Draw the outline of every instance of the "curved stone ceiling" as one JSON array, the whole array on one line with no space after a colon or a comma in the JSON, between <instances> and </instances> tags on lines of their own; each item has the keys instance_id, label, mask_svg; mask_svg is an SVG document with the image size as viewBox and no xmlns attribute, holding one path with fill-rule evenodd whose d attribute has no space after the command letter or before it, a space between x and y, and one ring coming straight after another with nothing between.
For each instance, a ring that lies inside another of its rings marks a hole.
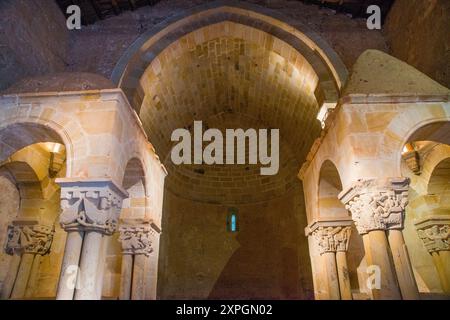
<instances>
[{"instance_id":1,"label":"curved stone ceiling","mask_svg":"<svg viewBox=\"0 0 450 320\"><path fill-rule=\"evenodd\" d=\"M167 187L177 195L199 201L228 204L261 201L280 196L301 184L296 179L297 172L321 130L320 123L316 118L321 104L327 101L337 100L342 79L332 77L336 72L327 67L316 51L308 52L298 47L287 37L276 37L272 28L262 28L260 24L228 17L210 20L205 26L201 21L206 17L200 16L198 24L188 28L177 22L167 26L165 35L155 36L143 44L133 58L128 61L119 84L129 98L133 107L137 112L152 144L168 169ZM173 144L170 140L173 130L180 128L192 129L194 120L202 120L205 128L231 129L240 128L280 128L280 170L276 176L260 176L258 165L186 165L176 166L171 163L170 154Z\"/></svg>"}]
</instances>

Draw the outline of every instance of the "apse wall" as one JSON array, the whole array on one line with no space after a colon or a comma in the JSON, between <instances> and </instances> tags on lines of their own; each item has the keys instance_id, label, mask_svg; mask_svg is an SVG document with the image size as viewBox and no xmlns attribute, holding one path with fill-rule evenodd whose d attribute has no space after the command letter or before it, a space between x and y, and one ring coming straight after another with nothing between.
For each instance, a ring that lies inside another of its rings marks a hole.
<instances>
[{"instance_id":1,"label":"apse wall","mask_svg":"<svg viewBox=\"0 0 450 320\"><path fill-rule=\"evenodd\" d=\"M307 241L302 231L307 224L304 204L303 191L299 180L294 188L280 197L261 202L236 205L238 232L227 231L227 216L230 206L186 200L166 189L164 202L163 231L161 240L158 283L158 299L313 299L313 287Z\"/></svg>"}]
</instances>

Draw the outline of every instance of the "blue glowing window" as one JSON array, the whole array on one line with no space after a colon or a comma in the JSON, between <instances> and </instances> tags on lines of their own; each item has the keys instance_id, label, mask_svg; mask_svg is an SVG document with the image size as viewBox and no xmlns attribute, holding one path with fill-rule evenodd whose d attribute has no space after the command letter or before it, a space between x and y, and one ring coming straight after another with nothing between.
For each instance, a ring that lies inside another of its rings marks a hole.
<instances>
[{"instance_id":1,"label":"blue glowing window","mask_svg":"<svg viewBox=\"0 0 450 320\"><path fill-rule=\"evenodd\" d=\"M231 231L233 232L237 231L236 219L236 215L234 214L232 214L231 217Z\"/></svg>"},{"instance_id":2,"label":"blue glowing window","mask_svg":"<svg viewBox=\"0 0 450 320\"><path fill-rule=\"evenodd\" d=\"M227 230L230 232L237 232L238 230L238 222L237 209L233 208L231 208L228 210L227 221Z\"/></svg>"}]
</instances>

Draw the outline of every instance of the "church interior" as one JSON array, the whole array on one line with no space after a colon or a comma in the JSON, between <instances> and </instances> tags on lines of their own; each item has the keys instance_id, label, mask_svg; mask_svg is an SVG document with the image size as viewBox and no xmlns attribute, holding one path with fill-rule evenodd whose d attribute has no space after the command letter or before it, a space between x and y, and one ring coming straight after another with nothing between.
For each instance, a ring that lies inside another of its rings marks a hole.
<instances>
[{"instance_id":1,"label":"church interior","mask_svg":"<svg viewBox=\"0 0 450 320\"><path fill-rule=\"evenodd\" d=\"M450 0L281 0L1 0L0 9L0 299L5 300L375 300L450 300ZM182 128L192 133L194 121L202 121L204 129L214 128L223 133L229 128L279 129L279 170L275 175L260 175L262 163L214 164L174 164L171 155L174 130ZM69 28L70 6L80 8L80 28ZM379 8L380 28L368 28L372 17L367 7Z\"/></svg>"}]
</instances>

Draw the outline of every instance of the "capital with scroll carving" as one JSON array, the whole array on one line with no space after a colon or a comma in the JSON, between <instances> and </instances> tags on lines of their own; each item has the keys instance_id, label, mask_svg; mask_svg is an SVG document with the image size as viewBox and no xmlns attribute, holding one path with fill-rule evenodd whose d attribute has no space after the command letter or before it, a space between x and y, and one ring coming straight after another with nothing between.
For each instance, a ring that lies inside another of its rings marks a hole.
<instances>
[{"instance_id":1,"label":"capital with scroll carving","mask_svg":"<svg viewBox=\"0 0 450 320\"><path fill-rule=\"evenodd\" d=\"M52 244L54 233L54 228L48 226L36 224L32 225L23 224L23 225L12 224L8 226L7 233L7 240L5 249L8 254L18 253L16 252L45 255L49 252Z\"/></svg>"},{"instance_id":2,"label":"capital with scroll carving","mask_svg":"<svg viewBox=\"0 0 450 320\"><path fill-rule=\"evenodd\" d=\"M351 213L357 229L360 234L365 234L371 231L376 230L403 229L405 211L408 201L409 178L389 178L387 179L377 179L359 180L348 189L342 192L339 197L342 202Z\"/></svg>"},{"instance_id":3,"label":"capital with scroll carving","mask_svg":"<svg viewBox=\"0 0 450 320\"><path fill-rule=\"evenodd\" d=\"M432 215L416 221L415 224L419 238L422 240L425 246L430 253L442 251L450 251L450 215Z\"/></svg>"},{"instance_id":4,"label":"capital with scroll carving","mask_svg":"<svg viewBox=\"0 0 450 320\"><path fill-rule=\"evenodd\" d=\"M119 239L122 245L123 254L136 255L144 255L149 256L154 250L153 244L154 244L158 231L153 228L151 224L141 224L137 225L122 225L119 227L120 235Z\"/></svg>"},{"instance_id":5,"label":"capital with scroll carving","mask_svg":"<svg viewBox=\"0 0 450 320\"><path fill-rule=\"evenodd\" d=\"M334 220L332 221L317 221L308 226L306 231L307 235L312 235L316 241L320 254L323 254L327 252L346 252L348 249L349 240L351 235L351 220Z\"/></svg>"},{"instance_id":6,"label":"capital with scroll carving","mask_svg":"<svg viewBox=\"0 0 450 320\"><path fill-rule=\"evenodd\" d=\"M61 187L61 204L62 212L60 216L60 221L61 227L67 231L75 230L88 231L95 231L110 235L116 231L123 199L127 197L127 193L111 181L107 180L90 180L76 181L69 179L58 179L57 182Z\"/></svg>"}]
</instances>

